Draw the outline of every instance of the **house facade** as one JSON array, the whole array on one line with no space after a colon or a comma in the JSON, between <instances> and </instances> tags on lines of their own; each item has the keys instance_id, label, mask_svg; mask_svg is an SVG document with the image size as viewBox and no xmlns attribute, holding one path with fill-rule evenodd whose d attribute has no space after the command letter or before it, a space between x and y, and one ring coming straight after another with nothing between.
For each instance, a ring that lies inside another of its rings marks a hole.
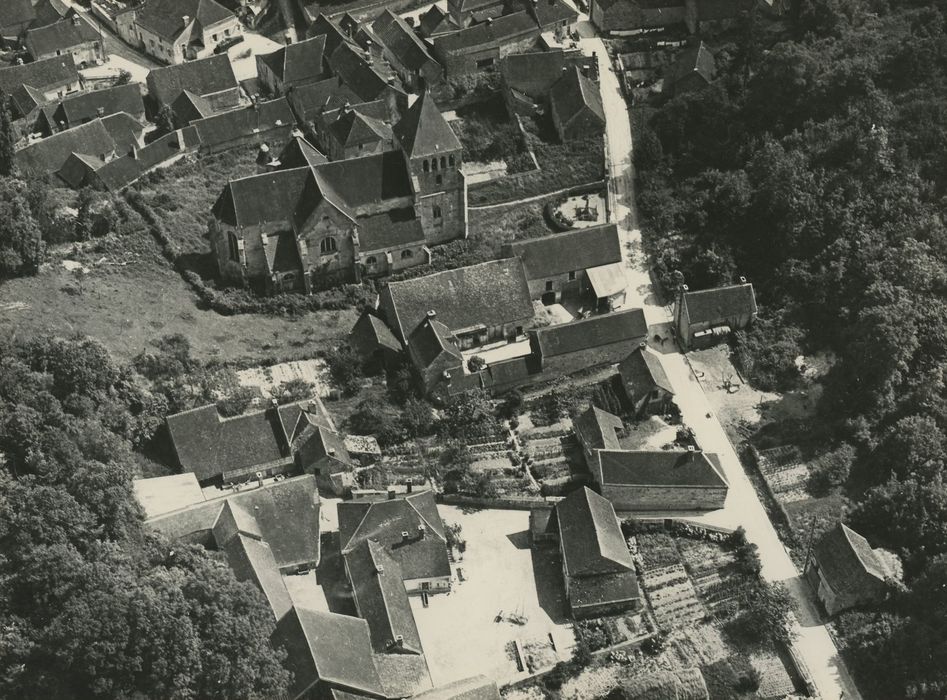
<instances>
[{"instance_id":1,"label":"house facade","mask_svg":"<svg viewBox=\"0 0 947 700\"><path fill-rule=\"evenodd\" d=\"M99 33L77 13L73 13L62 20L52 24L27 30L24 39L24 44L35 61L67 55L71 55L77 66L90 66L104 61L106 57L103 40Z\"/></svg>"},{"instance_id":2,"label":"house facade","mask_svg":"<svg viewBox=\"0 0 947 700\"><path fill-rule=\"evenodd\" d=\"M686 349L697 349L707 347L726 337L730 332L748 328L757 317L757 307L753 286L741 278L740 284L699 291L690 291L686 285L681 285L675 304L674 317L675 329L682 345Z\"/></svg>"},{"instance_id":3,"label":"house facade","mask_svg":"<svg viewBox=\"0 0 947 700\"><path fill-rule=\"evenodd\" d=\"M132 43L156 59L169 64L180 64L186 61L206 57L214 54L217 47L242 35L242 27L237 17L229 10L213 0L149 0L135 12L134 30L137 41Z\"/></svg>"},{"instance_id":4,"label":"house facade","mask_svg":"<svg viewBox=\"0 0 947 700\"><path fill-rule=\"evenodd\" d=\"M82 82L71 54L60 57L55 57L29 63L23 63L0 69L0 91L11 97L11 106L14 118L25 118L28 123L33 123L38 115L38 108L48 103L80 91L82 87Z\"/></svg>"},{"instance_id":5,"label":"house facade","mask_svg":"<svg viewBox=\"0 0 947 700\"><path fill-rule=\"evenodd\" d=\"M875 604L884 600L888 591L888 579L893 577L883 558L873 549L865 538L842 523L838 523L835 527L827 532L814 546L804 574L830 617L856 606Z\"/></svg>"}]
</instances>

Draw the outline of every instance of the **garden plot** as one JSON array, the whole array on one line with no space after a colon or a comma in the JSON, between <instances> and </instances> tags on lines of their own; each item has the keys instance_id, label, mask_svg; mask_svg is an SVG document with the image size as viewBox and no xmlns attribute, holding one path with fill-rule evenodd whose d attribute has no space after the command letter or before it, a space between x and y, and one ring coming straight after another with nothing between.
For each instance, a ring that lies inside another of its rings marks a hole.
<instances>
[{"instance_id":1,"label":"garden plot","mask_svg":"<svg viewBox=\"0 0 947 700\"><path fill-rule=\"evenodd\" d=\"M780 502L787 503L804 500L810 497L805 488L809 475L809 470L798 448L794 446L783 446L760 451L758 455L758 462L760 470L765 480Z\"/></svg>"},{"instance_id":2,"label":"garden plot","mask_svg":"<svg viewBox=\"0 0 947 700\"><path fill-rule=\"evenodd\" d=\"M258 367L237 371L238 382L243 386L259 388L263 396L269 396L272 390L284 383L296 380L301 380L314 385L314 395L326 398L329 394L329 382L325 362L320 358L288 362L264 367Z\"/></svg>"}]
</instances>

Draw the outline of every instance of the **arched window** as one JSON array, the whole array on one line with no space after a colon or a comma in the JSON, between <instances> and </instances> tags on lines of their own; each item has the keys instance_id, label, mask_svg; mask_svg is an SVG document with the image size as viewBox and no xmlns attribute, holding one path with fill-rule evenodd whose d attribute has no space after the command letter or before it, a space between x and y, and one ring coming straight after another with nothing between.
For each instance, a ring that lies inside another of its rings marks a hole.
<instances>
[{"instance_id":1,"label":"arched window","mask_svg":"<svg viewBox=\"0 0 947 700\"><path fill-rule=\"evenodd\" d=\"M432 212L433 218L438 219L442 218L442 211L440 205L433 205Z\"/></svg>"},{"instance_id":2,"label":"arched window","mask_svg":"<svg viewBox=\"0 0 947 700\"><path fill-rule=\"evenodd\" d=\"M235 262L239 262L239 246L237 236L232 232L228 232L229 255L231 260Z\"/></svg>"},{"instance_id":3,"label":"arched window","mask_svg":"<svg viewBox=\"0 0 947 700\"><path fill-rule=\"evenodd\" d=\"M401 258L404 259L409 259L413 257L413 253L410 249L406 249L401 252Z\"/></svg>"},{"instance_id":4,"label":"arched window","mask_svg":"<svg viewBox=\"0 0 947 700\"><path fill-rule=\"evenodd\" d=\"M441 156L440 159L440 166L441 170L446 169L446 164L447 162L445 157Z\"/></svg>"},{"instance_id":5,"label":"arched window","mask_svg":"<svg viewBox=\"0 0 947 700\"><path fill-rule=\"evenodd\" d=\"M365 264L368 266L374 266L377 262L377 260L375 256L370 256L365 259Z\"/></svg>"},{"instance_id":6,"label":"arched window","mask_svg":"<svg viewBox=\"0 0 947 700\"><path fill-rule=\"evenodd\" d=\"M455 166L455 160L454 155L449 155L448 162L449 160L449 164L451 167Z\"/></svg>"},{"instance_id":7,"label":"arched window","mask_svg":"<svg viewBox=\"0 0 947 700\"><path fill-rule=\"evenodd\" d=\"M437 172L438 168L438 162L436 157L432 159L432 170Z\"/></svg>"},{"instance_id":8,"label":"arched window","mask_svg":"<svg viewBox=\"0 0 947 700\"><path fill-rule=\"evenodd\" d=\"M324 255L333 253L337 251L337 242L335 238L331 237L327 237L322 239L320 243L320 253Z\"/></svg>"},{"instance_id":9,"label":"arched window","mask_svg":"<svg viewBox=\"0 0 947 700\"><path fill-rule=\"evenodd\" d=\"M423 163L423 170L425 173L429 172L430 168L430 166L429 161L425 160Z\"/></svg>"}]
</instances>

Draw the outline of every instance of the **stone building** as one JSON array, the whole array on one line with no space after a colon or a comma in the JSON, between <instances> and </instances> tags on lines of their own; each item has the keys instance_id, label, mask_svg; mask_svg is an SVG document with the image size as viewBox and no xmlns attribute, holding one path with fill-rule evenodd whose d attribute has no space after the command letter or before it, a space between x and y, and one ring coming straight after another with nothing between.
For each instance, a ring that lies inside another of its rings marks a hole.
<instances>
[{"instance_id":1,"label":"stone building","mask_svg":"<svg viewBox=\"0 0 947 700\"><path fill-rule=\"evenodd\" d=\"M757 316L757 307L753 286L741 278L740 284L697 291L690 291L685 284L681 286L674 308L674 320L676 332L684 349L699 349L712 345L733 331L744 329L751 325Z\"/></svg>"}]
</instances>

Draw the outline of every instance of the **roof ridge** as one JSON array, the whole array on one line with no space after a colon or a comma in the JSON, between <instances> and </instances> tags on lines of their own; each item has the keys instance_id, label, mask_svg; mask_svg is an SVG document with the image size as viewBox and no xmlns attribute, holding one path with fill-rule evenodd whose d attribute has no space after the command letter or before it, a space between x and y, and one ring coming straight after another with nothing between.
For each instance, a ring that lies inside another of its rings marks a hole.
<instances>
[{"instance_id":1,"label":"roof ridge","mask_svg":"<svg viewBox=\"0 0 947 700\"><path fill-rule=\"evenodd\" d=\"M442 536L433 526L430 521L426 518L414 504L412 500L413 496L409 496L404 499L412 509L416 512L420 519L424 522L430 532L431 531L438 536L438 538L446 543L446 537ZM420 495L428 492L422 492L414 495ZM435 507L436 509L436 502Z\"/></svg>"}]
</instances>

